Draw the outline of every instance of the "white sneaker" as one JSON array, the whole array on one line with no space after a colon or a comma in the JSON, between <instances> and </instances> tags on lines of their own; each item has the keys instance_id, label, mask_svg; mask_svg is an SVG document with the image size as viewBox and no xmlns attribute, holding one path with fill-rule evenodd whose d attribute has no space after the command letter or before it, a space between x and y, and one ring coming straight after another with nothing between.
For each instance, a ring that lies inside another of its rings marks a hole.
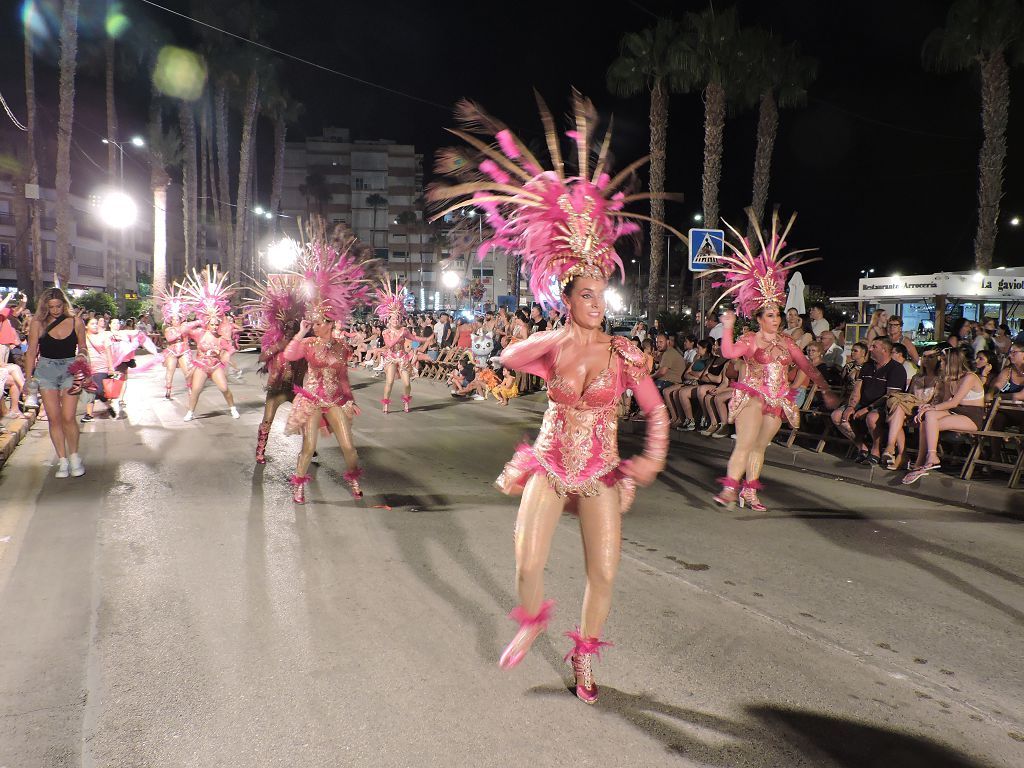
<instances>
[{"instance_id":1,"label":"white sneaker","mask_svg":"<svg viewBox=\"0 0 1024 768\"><path fill-rule=\"evenodd\" d=\"M473 400L481 401L487 399L483 396L478 394L474 394L472 397Z\"/></svg>"},{"instance_id":2,"label":"white sneaker","mask_svg":"<svg viewBox=\"0 0 1024 768\"><path fill-rule=\"evenodd\" d=\"M60 458L58 462L55 478L62 479L69 477L69 462L67 458Z\"/></svg>"},{"instance_id":3,"label":"white sneaker","mask_svg":"<svg viewBox=\"0 0 1024 768\"><path fill-rule=\"evenodd\" d=\"M192 410L190 410L185 413L183 420L186 422L189 422L193 420L194 416L194 414Z\"/></svg>"},{"instance_id":4,"label":"white sneaker","mask_svg":"<svg viewBox=\"0 0 1024 768\"><path fill-rule=\"evenodd\" d=\"M236 407L232 406L230 409L230 411L232 418L236 419L240 418L240 416L239 412Z\"/></svg>"},{"instance_id":5,"label":"white sneaker","mask_svg":"<svg viewBox=\"0 0 1024 768\"><path fill-rule=\"evenodd\" d=\"M109 406L114 415L115 418L119 418L121 413L120 403L116 400L112 400L109 402Z\"/></svg>"},{"instance_id":6,"label":"white sneaker","mask_svg":"<svg viewBox=\"0 0 1024 768\"><path fill-rule=\"evenodd\" d=\"M70 475L73 477L82 477L85 473L85 468L79 453L73 453L70 457Z\"/></svg>"}]
</instances>

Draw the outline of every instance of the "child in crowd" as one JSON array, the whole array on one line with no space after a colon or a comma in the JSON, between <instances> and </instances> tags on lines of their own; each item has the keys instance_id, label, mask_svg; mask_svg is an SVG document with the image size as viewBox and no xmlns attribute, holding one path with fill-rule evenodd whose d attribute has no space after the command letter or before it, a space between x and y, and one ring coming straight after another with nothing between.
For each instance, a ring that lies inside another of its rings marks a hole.
<instances>
[{"instance_id":1,"label":"child in crowd","mask_svg":"<svg viewBox=\"0 0 1024 768\"><path fill-rule=\"evenodd\" d=\"M506 368L502 368L502 377L501 383L491 389L491 393L493 394L500 405L504 406L508 405L509 400L519 395L515 374Z\"/></svg>"}]
</instances>

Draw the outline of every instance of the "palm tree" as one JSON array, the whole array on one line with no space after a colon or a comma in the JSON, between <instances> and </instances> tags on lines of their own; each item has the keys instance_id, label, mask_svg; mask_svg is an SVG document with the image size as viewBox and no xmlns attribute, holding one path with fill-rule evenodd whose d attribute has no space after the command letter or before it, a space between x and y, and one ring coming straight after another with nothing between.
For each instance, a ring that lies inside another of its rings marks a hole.
<instances>
[{"instance_id":1,"label":"palm tree","mask_svg":"<svg viewBox=\"0 0 1024 768\"><path fill-rule=\"evenodd\" d=\"M241 272L246 230L249 214L250 190L253 178L257 112L260 93L261 77L258 57L252 55L244 90L241 95L240 105L242 116L242 132L239 151L239 170L236 200L235 239L231 254L230 270L233 275L239 276Z\"/></svg>"},{"instance_id":2,"label":"palm tree","mask_svg":"<svg viewBox=\"0 0 1024 768\"><path fill-rule=\"evenodd\" d=\"M149 128L148 155L151 172L151 188L153 196L153 262L152 275L154 296L167 288L167 232L166 221L167 199L167 188L170 183L168 169L181 164L184 158L184 153L180 136L173 128L163 129L158 109L154 107L151 111L151 120Z\"/></svg>"},{"instance_id":3,"label":"palm tree","mask_svg":"<svg viewBox=\"0 0 1024 768\"><path fill-rule=\"evenodd\" d=\"M956 0L948 11L945 26L934 30L927 38L921 51L925 68L939 72L957 72L977 68L980 74L983 140L979 154L978 207L978 227L974 244L975 269L985 272L991 269L996 239L1006 153L1006 137L1010 96L1009 63L1020 62L1024 51L1024 12L1018 0Z\"/></svg>"},{"instance_id":4,"label":"palm tree","mask_svg":"<svg viewBox=\"0 0 1024 768\"><path fill-rule=\"evenodd\" d=\"M270 209L275 215L272 221L275 235L277 226L277 215L280 211L283 187L284 161L288 125L296 122L303 110L302 104L294 100L287 91L280 86L279 78L273 76L268 83L261 109L274 125L274 146L273 169L270 198Z\"/></svg>"},{"instance_id":5,"label":"palm tree","mask_svg":"<svg viewBox=\"0 0 1024 768\"><path fill-rule=\"evenodd\" d=\"M329 190L326 179L321 173L313 173L306 176L305 184L299 185L299 191L304 197L306 201L306 208L307 218L311 218L310 199L314 199L316 202L318 215L322 218L325 218L325 214L324 207L329 198Z\"/></svg>"},{"instance_id":6,"label":"palm tree","mask_svg":"<svg viewBox=\"0 0 1024 768\"><path fill-rule=\"evenodd\" d=\"M387 206L388 200L378 193L374 193L366 197L365 201L367 205L373 208L373 223L371 233L371 243L376 249L376 244L374 234L377 229L377 212L378 208Z\"/></svg>"},{"instance_id":7,"label":"palm tree","mask_svg":"<svg viewBox=\"0 0 1024 768\"><path fill-rule=\"evenodd\" d=\"M24 60L27 113L26 122L27 133L28 183L38 188L39 182L39 175L36 151L36 110L33 41L34 36L33 27L36 12L33 4L28 4L24 15ZM38 199L30 199L29 204L29 215L31 223L31 250L32 256L30 294L34 299L42 289L42 251L41 218Z\"/></svg>"},{"instance_id":8,"label":"palm tree","mask_svg":"<svg viewBox=\"0 0 1024 768\"><path fill-rule=\"evenodd\" d=\"M682 66L686 62L683 28L675 21L661 18L655 26L639 32L627 33L621 41L619 57L610 65L606 78L609 89L613 94L624 97L631 97L647 91L650 95L649 119L650 137L649 191L656 196L651 199L651 218L657 221L663 220L665 210L664 199L657 196L665 192L665 178L669 95L687 90L691 84L690 73ZM651 266L647 300L649 317L655 317L658 309L658 291L665 255L664 229L653 223L650 230L650 250Z\"/></svg>"},{"instance_id":9,"label":"palm tree","mask_svg":"<svg viewBox=\"0 0 1024 768\"><path fill-rule=\"evenodd\" d=\"M737 41L738 27L736 11L733 7L718 13L711 7L700 13L687 13L686 25L690 33L686 66L694 80L703 84L703 98L705 106L705 139L702 187L703 225L708 228L717 228L719 221L719 192L728 91L734 87L739 67L737 60Z\"/></svg>"},{"instance_id":10,"label":"palm tree","mask_svg":"<svg viewBox=\"0 0 1024 768\"><path fill-rule=\"evenodd\" d=\"M56 278L63 287L69 282L71 269L71 238L72 216L70 201L71 170L70 155L75 94L75 78L77 59L77 29L79 0L64 0L62 8L60 31L61 50L59 62L59 100L56 178Z\"/></svg>"},{"instance_id":11,"label":"palm tree","mask_svg":"<svg viewBox=\"0 0 1024 768\"><path fill-rule=\"evenodd\" d=\"M184 161L182 165L182 203L185 256L184 261L185 275L190 274L192 268L198 265L198 152L196 133L197 128L193 103L181 99L178 104L179 127L182 144Z\"/></svg>"},{"instance_id":12,"label":"palm tree","mask_svg":"<svg viewBox=\"0 0 1024 768\"><path fill-rule=\"evenodd\" d=\"M749 68L743 83L751 102L757 102L759 113L753 176L751 208L754 216L748 222L748 238L755 238L754 222L762 223L767 202L773 150L777 135L780 109L802 106L807 102L807 89L816 77L817 63L813 58L802 56L797 44L783 45L769 32L758 29L742 31L743 42L739 47L748 53Z\"/></svg>"}]
</instances>

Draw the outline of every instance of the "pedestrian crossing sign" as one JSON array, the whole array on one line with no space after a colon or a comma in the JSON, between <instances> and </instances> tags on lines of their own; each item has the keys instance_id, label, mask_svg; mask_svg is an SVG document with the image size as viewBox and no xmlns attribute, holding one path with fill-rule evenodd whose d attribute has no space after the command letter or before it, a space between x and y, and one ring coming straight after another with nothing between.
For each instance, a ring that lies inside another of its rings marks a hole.
<instances>
[{"instance_id":1,"label":"pedestrian crossing sign","mask_svg":"<svg viewBox=\"0 0 1024 768\"><path fill-rule=\"evenodd\" d=\"M689 229L689 268L691 272L697 272L709 270L719 266L719 258L724 254L724 231L719 229Z\"/></svg>"}]
</instances>

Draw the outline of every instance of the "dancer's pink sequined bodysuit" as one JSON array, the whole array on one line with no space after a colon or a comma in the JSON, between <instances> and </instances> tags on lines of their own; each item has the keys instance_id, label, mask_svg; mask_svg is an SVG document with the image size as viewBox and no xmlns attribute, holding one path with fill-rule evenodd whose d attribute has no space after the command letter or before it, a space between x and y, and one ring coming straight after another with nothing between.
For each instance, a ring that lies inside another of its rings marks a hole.
<instances>
[{"instance_id":1,"label":"dancer's pink sequined bodysuit","mask_svg":"<svg viewBox=\"0 0 1024 768\"><path fill-rule=\"evenodd\" d=\"M617 407L624 391L631 388L647 418L647 454L664 460L668 439L668 421L665 406L647 372L641 351L623 337L613 337L610 347L608 365L579 393L554 371L553 354L547 354L524 363L518 361L529 358L529 344L545 334L537 334L528 340L511 345L501 357L507 367L540 376L548 382L549 404L537 439L533 445L521 444L495 483L500 491L510 494L521 493L531 476L542 472L559 496L595 496L605 486L619 485L622 512L627 511L635 494L635 486L618 454L617 435Z\"/></svg>"},{"instance_id":2,"label":"dancer's pink sequined bodysuit","mask_svg":"<svg viewBox=\"0 0 1024 768\"><path fill-rule=\"evenodd\" d=\"M167 343L166 352L175 357L180 357L189 353L188 332L198 324L194 322L177 326L169 325L165 326L163 333Z\"/></svg>"},{"instance_id":3,"label":"dancer's pink sequined bodysuit","mask_svg":"<svg viewBox=\"0 0 1024 768\"><path fill-rule=\"evenodd\" d=\"M347 363L352 350L344 341L326 340L315 337L308 337L298 341L292 340L284 350L284 359L290 361L306 360L308 367L303 384L294 386L295 397L286 427L286 433L293 434L301 432L315 410L347 405L354 400L348 377Z\"/></svg>"},{"instance_id":4,"label":"dancer's pink sequined bodysuit","mask_svg":"<svg viewBox=\"0 0 1024 768\"><path fill-rule=\"evenodd\" d=\"M731 358L744 357L745 366L742 376L734 385L735 392L728 405L729 421L733 422L736 416L746 403L753 398L761 399L763 413L779 417L784 416L793 428L799 428L800 412L795 400L796 393L790 385L787 374L790 365L795 364L821 388L828 387L819 371L813 367L791 338L779 335L764 348L758 346L756 334L748 333L735 343L723 341L722 350L725 357Z\"/></svg>"},{"instance_id":5,"label":"dancer's pink sequined bodysuit","mask_svg":"<svg viewBox=\"0 0 1024 768\"><path fill-rule=\"evenodd\" d=\"M405 349L405 340L413 341L417 339L405 329L397 331L388 328L383 331L383 351L381 356L385 367L392 363L397 363L399 371L411 369L415 357Z\"/></svg>"},{"instance_id":6,"label":"dancer's pink sequined bodysuit","mask_svg":"<svg viewBox=\"0 0 1024 768\"><path fill-rule=\"evenodd\" d=\"M193 340L196 346L191 362L209 375L224 365L221 355L223 351L223 339L214 331L201 327L197 327L188 331L186 335Z\"/></svg>"}]
</instances>

